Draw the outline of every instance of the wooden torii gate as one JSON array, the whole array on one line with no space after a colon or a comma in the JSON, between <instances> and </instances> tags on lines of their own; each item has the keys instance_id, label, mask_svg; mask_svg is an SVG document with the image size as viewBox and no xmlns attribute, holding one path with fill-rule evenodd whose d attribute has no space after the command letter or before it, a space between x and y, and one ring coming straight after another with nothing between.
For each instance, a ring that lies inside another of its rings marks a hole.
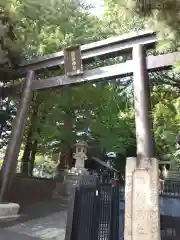
<instances>
[{"instance_id":1,"label":"wooden torii gate","mask_svg":"<svg viewBox=\"0 0 180 240\"><path fill-rule=\"evenodd\" d=\"M152 71L168 69L178 60L180 60L180 54L179 52L155 56L146 56L146 50L154 48L157 41L159 40L154 32L139 32L111 38L73 48L66 49L64 58L64 52L59 52L44 56L31 61L26 61L20 65L18 70L12 69L13 73L11 79L15 76L17 78L22 76L22 72L27 74L23 83L5 88L3 95L7 96L12 93L21 93L21 99L16 118L5 156L1 172L1 178L0 201L6 200L6 194L10 187L16 168L19 151L27 117L28 107L30 103L33 91L51 88L88 83L95 81L111 80L130 75L133 75L136 125L137 151L137 158L132 158L127 161L126 172L126 180L125 235L126 240L136 239L141 240L153 238L155 240L160 239L159 222L158 187L157 183L158 179L158 164L155 158L155 151L153 131L153 126L151 116L151 106L148 76L148 71ZM122 53L127 54L132 53L132 60L121 63L83 71L81 63L88 63L93 62L95 57L106 58L120 55ZM52 77L44 79L36 79L36 74L45 70L57 69L64 65L66 71L66 75ZM142 212L142 202L145 210ZM131 201L134 201L132 209Z\"/></svg>"}]
</instances>

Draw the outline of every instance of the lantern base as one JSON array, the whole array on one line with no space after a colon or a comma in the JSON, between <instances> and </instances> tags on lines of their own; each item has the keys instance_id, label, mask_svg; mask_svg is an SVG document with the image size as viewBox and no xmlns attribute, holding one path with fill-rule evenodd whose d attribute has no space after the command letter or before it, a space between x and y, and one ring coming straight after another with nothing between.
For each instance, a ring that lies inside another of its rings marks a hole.
<instances>
[{"instance_id":1,"label":"lantern base","mask_svg":"<svg viewBox=\"0 0 180 240\"><path fill-rule=\"evenodd\" d=\"M69 171L68 169L68 174L72 175L71 174L78 176L84 175L88 175L89 174L87 170L88 169L86 169L82 167L75 167L71 168Z\"/></svg>"},{"instance_id":2,"label":"lantern base","mask_svg":"<svg viewBox=\"0 0 180 240\"><path fill-rule=\"evenodd\" d=\"M70 196L72 192L72 188L79 183L79 182L81 178L81 176L85 175L89 175L89 173L86 168L82 168L76 169L78 168L73 168L69 170L68 171L68 172L65 178L64 183L64 194L66 197L70 197Z\"/></svg>"}]
</instances>

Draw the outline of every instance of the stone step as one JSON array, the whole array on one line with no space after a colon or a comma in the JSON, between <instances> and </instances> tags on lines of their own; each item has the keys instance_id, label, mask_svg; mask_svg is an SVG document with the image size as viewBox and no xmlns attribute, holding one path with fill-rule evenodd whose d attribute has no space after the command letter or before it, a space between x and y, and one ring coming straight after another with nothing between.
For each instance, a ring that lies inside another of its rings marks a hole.
<instances>
[{"instance_id":1,"label":"stone step","mask_svg":"<svg viewBox=\"0 0 180 240\"><path fill-rule=\"evenodd\" d=\"M15 203L0 203L0 220L12 221L13 220L18 218L19 216L19 211L20 207L19 204Z\"/></svg>"}]
</instances>

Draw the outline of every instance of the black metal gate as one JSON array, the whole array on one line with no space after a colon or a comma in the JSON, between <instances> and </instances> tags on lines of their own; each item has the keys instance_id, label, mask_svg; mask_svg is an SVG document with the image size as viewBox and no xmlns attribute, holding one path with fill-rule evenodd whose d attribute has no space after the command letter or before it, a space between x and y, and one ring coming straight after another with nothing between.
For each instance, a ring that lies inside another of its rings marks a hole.
<instances>
[{"instance_id":1,"label":"black metal gate","mask_svg":"<svg viewBox=\"0 0 180 240\"><path fill-rule=\"evenodd\" d=\"M74 189L74 193L70 203L68 214L66 236L65 240L118 240L119 230L119 191L118 182L115 181L111 183L100 183L97 178L94 184L81 181L81 184Z\"/></svg>"},{"instance_id":2,"label":"black metal gate","mask_svg":"<svg viewBox=\"0 0 180 240\"><path fill-rule=\"evenodd\" d=\"M161 231L161 240L179 240L180 238L180 218L178 217L169 216L161 215L160 217L161 225L160 223Z\"/></svg>"},{"instance_id":3,"label":"black metal gate","mask_svg":"<svg viewBox=\"0 0 180 240\"><path fill-rule=\"evenodd\" d=\"M164 240L179 240L180 238L180 182L177 180L167 180L166 179L164 192L161 194L160 199L160 204L161 214L160 219L161 225L160 223L161 231L161 239Z\"/></svg>"}]
</instances>

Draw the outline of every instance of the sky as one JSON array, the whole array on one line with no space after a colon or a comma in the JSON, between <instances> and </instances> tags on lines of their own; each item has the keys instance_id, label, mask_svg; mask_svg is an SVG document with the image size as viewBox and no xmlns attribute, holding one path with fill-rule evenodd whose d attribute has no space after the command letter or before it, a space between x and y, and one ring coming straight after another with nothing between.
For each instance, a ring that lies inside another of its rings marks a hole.
<instances>
[{"instance_id":1,"label":"sky","mask_svg":"<svg viewBox=\"0 0 180 240\"><path fill-rule=\"evenodd\" d=\"M104 0L86 0L87 4L89 4L93 6L94 7L91 11L92 13L96 15L100 15L103 14L104 2Z\"/></svg>"}]
</instances>

